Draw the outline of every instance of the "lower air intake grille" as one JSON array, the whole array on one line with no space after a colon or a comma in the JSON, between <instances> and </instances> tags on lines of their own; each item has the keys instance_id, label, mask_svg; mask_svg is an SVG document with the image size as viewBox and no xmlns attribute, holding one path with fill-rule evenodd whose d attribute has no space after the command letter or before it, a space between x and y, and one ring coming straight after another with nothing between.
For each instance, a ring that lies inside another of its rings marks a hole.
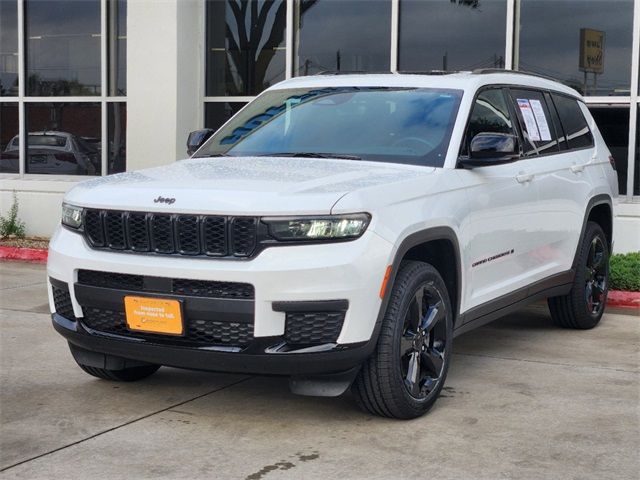
<instances>
[{"instance_id":1,"label":"lower air intake grille","mask_svg":"<svg viewBox=\"0 0 640 480\"><path fill-rule=\"evenodd\" d=\"M185 320L186 334L182 337L176 337L150 333L130 331L127 327L124 312L92 307L83 307L84 314L83 323L91 329L102 332L121 335L153 341L196 346L211 345L218 345L234 347L243 347L249 344L253 339L253 325L241 323L228 323L209 320Z\"/></svg>"},{"instance_id":2,"label":"lower air intake grille","mask_svg":"<svg viewBox=\"0 0 640 480\"><path fill-rule=\"evenodd\" d=\"M132 274L125 274L87 270L78 270L78 283L83 285L115 289L120 289L144 292L164 292L178 295L230 299L254 299L254 289L253 285L245 283L169 278L163 278L167 287L162 289L154 287L156 278ZM145 277L147 280L148 285L145 284Z\"/></svg>"},{"instance_id":3,"label":"lower air intake grille","mask_svg":"<svg viewBox=\"0 0 640 480\"><path fill-rule=\"evenodd\" d=\"M289 312L286 314L285 333L285 339L287 343L302 345L312 344L335 343L342 329L345 315L345 312Z\"/></svg>"},{"instance_id":4,"label":"lower air intake grille","mask_svg":"<svg viewBox=\"0 0 640 480\"><path fill-rule=\"evenodd\" d=\"M73 309L70 295L69 291L59 288L55 286L52 286L52 290L54 302L56 313L68 319L75 319L75 315Z\"/></svg>"}]
</instances>

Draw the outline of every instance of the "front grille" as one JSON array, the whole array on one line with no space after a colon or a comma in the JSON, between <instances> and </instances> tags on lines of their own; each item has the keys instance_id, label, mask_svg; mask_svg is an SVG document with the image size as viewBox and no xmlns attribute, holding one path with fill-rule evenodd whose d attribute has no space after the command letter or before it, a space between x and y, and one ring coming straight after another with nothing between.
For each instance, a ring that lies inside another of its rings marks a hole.
<instances>
[{"instance_id":1,"label":"front grille","mask_svg":"<svg viewBox=\"0 0 640 480\"><path fill-rule=\"evenodd\" d=\"M342 328L345 315L345 311L340 312L290 312L286 313L285 326L285 339L288 344L315 344L332 343L336 342Z\"/></svg>"},{"instance_id":2,"label":"front grille","mask_svg":"<svg viewBox=\"0 0 640 480\"><path fill-rule=\"evenodd\" d=\"M166 255L206 256L219 257L251 257L256 251L258 244L258 219L254 217L234 217L152 213L86 209L84 216L84 234L91 248L154 253Z\"/></svg>"},{"instance_id":3,"label":"front grille","mask_svg":"<svg viewBox=\"0 0 640 480\"><path fill-rule=\"evenodd\" d=\"M82 321L88 327L96 331L159 342L163 342L180 345L218 345L234 347L246 347L253 339L253 325L244 323L233 323L199 319L193 320L185 319L185 335L181 337L176 337L143 332L131 331L126 327L125 312L92 307L83 307L84 317Z\"/></svg>"},{"instance_id":4,"label":"front grille","mask_svg":"<svg viewBox=\"0 0 640 480\"><path fill-rule=\"evenodd\" d=\"M84 285L115 289L130 290L143 292L169 293L187 296L216 298L235 299L253 299L255 294L253 285L245 283L198 280L154 277L145 277L141 275L125 274L87 270L78 270L78 283Z\"/></svg>"},{"instance_id":5,"label":"front grille","mask_svg":"<svg viewBox=\"0 0 640 480\"><path fill-rule=\"evenodd\" d=\"M55 286L52 286L52 290L54 302L55 309L58 314L68 319L74 320L75 316L73 308L69 291L59 288Z\"/></svg>"}]
</instances>

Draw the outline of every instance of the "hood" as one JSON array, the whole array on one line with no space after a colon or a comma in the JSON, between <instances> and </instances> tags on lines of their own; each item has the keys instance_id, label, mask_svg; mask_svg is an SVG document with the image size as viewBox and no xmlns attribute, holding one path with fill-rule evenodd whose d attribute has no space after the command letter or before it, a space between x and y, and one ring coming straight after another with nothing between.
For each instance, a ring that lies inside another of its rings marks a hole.
<instances>
[{"instance_id":1,"label":"hood","mask_svg":"<svg viewBox=\"0 0 640 480\"><path fill-rule=\"evenodd\" d=\"M334 204L344 195L359 189L402 181L432 173L434 168L361 161L304 158L244 157L221 157L184 160L167 166L108 176L80 183L67 193L65 201L79 206L128 210L233 215L315 214L329 214Z\"/></svg>"}]
</instances>

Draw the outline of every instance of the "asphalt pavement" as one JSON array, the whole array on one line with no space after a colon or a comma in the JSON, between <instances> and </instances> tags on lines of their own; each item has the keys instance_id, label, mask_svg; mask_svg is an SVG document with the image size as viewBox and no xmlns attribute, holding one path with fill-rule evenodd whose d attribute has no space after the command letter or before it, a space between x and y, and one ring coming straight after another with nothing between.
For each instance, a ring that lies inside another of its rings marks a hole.
<instances>
[{"instance_id":1,"label":"asphalt pavement","mask_svg":"<svg viewBox=\"0 0 640 480\"><path fill-rule=\"evenodd\" d=\"M590 332L556 329L544 304L538 304L455 339L452 367L442 395L429 415L409 422L377 418L359 411L349 395L339 398L296 397L289 392L286 379L197 372L164 368L144 381L126 384L106 382L86 375L74 363L64 340L53 330L48 312L44 266L5 261L0 267L0 478L117 479L161 478L168 479L189 478L262 480L339 478L346 479L585 479L636 479L640 477L640 316L607 312L600 325Z\"/></svg>"}]
</instances>

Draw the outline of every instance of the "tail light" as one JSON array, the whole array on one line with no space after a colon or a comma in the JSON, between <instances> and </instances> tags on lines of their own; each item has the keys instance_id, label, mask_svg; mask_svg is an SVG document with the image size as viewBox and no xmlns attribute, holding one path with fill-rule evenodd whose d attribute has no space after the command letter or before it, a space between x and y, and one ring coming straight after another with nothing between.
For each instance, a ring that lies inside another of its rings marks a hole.
<instances>
[{"instance_id":1,"label":"tail light","mask_svg":"<svg viewBox=\"0 0 640 480\"><path fill-rule=\"evenodd\" d=\"M614 171L616 171L617 170L615 160L613 156L611 155L609 155L609 161Z\"/></svg>"}]
</instances>

